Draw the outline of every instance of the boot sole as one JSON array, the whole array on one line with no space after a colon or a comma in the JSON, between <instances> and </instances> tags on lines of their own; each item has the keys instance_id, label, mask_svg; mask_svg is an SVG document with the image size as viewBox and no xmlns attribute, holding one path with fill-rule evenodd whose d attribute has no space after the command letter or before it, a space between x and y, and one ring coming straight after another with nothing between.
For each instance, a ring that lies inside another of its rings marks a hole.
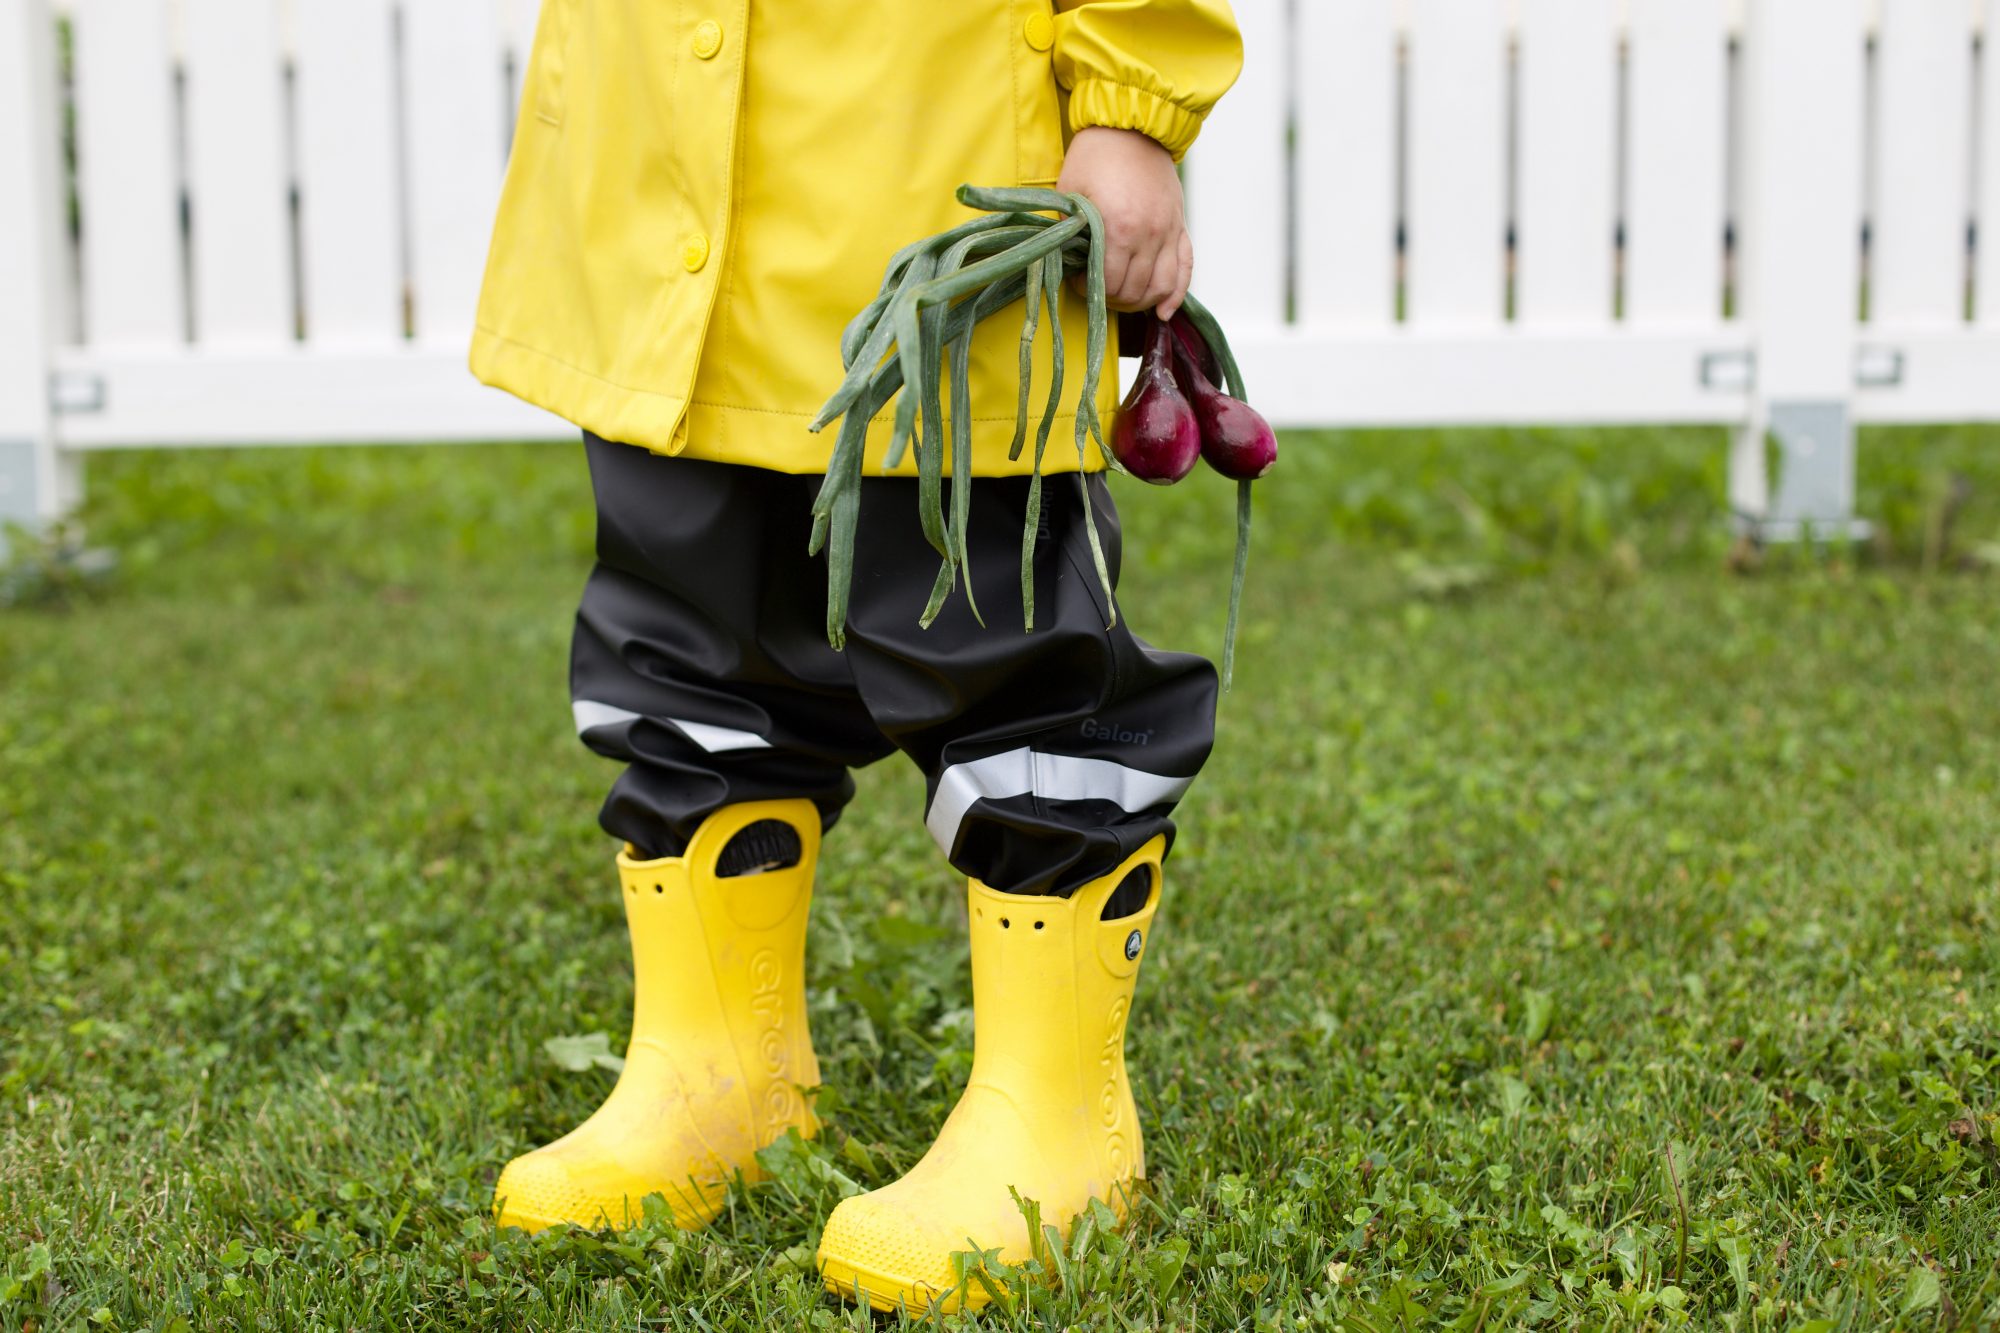
<instances>
[{"instance_id":1,"label":"boot sole","mask_svg":"<svg viewBox=\"0 0 2000 1333\"><path fill-rule=\"evenodd\" d=\"M864 1269L838 1258L821 1257L820 1270L826 1290L856 1305L865 1304L875 1310L888 1313L906 1310L914 1314L922 1314L934 1308L942 1315L978 1309L987 1303L983 1292L967 1290L962 1300L956 1292L938 1293L928 1284L893 1277Z\"/></svg>"},{"instance_id":2,"label":"boot sole","mask_svg":"<svg viewBox=\"0 0 2000 1333\"><path fill-rule=\"evenodd\" d=\"M496 1227L517 1227L531 1234L538 1233L559 1224L590 1231L606 1230L621 1232L641 1224L641 1219L634 1217L623 1223L614 1223L602 1212L590 1221L575 1217L547 1217L510 1210L499 1213L495 1220ZM683 1230L699 1230L712 1223L722 1210L721 1203L694 1212L670 1203L676 1226Z\"/></svg>"}]
</instances>

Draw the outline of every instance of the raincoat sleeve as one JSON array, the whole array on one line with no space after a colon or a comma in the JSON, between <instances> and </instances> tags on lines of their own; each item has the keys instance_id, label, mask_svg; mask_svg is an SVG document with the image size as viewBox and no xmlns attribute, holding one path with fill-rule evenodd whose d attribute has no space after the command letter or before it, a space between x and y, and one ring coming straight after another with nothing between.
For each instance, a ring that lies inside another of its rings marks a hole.
<instances>
[{"instance_id":1,"label":"raincoat sleeve","mask_svg":"<svg viewBox=\"0 0 2000 1333\"><path fill-rule=\"evenodd\" d=\"M1058 82L1069 94L1068 115L1072 131L1094 126L1138 130L1159 141L1178 161L1195 140L1205 116L1239 76L1243 57L1241 37L1229 0L1058 0L1053 65Z\"/></svg>"}]
</instances>

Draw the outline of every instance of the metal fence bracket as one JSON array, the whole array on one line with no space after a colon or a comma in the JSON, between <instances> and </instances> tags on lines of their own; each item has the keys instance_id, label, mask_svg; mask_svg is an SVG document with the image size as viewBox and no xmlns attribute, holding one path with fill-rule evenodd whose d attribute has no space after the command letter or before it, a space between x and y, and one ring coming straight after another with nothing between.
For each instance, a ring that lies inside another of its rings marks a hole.
<instances>
[{"instance_id":1,"label":"metal fence bracket","mask_svg":"<svg viewBox=\"0 0 2000 1333\"><path fill-rule=\"evenodd\" d=\"M29 525L42 517L37 499L38 468L39 462L37 441L25 438L0 438L0 529L9 524ZM0 536L0 554L5 554L4 536Z\"/></svg>"},{"instance_id":2,"label":"metal fence bracket","mask_svg":"<svg viewBox=\"0 0 2000 1333\"><path fill-rule=\"evenodd\" d=\"M1862 540L1871 534L1870 524L1854 516L1855 434L1847 403L1838 399L1777 401L1768 404L1767 433L1779 450L1777 483L1768 510L1755 524L1758 537L1770 541Z\"/></svg>"},{"instance_id":3,"label":"metal fence bracket","mask_svg":"<svg viewBox=\"0 0 2000 1333\"><path fill-rule=\"evenodd\" d=\"M1754 387L1755 373L1755 358L1753 352L1743 348L1705 353L1699 358L1698 379L1704 389L1720 392L1748 392Z\"/></svg>"},{"instance_id":4,"label":"metal fence bracket","mask_svg":"<svg viewBox=\"0 0 2000 1333\"><path fill-rule=\"evenodd\" d=\"M1856 349L1854 382L1858 388L1886 388L1900 386L1904 380L1905 360L1903 350L1898 347L1863 344Z\"/></svg>"},{"instance_id":5,"label":"metal fence bracket","mask_svg":"<svg viewBox=\"0 0 2000 1333\"><path fill-rule=\"evenodd\" d=\"M59 371L51 374L49 397L51 412L56 415L90 414L104 411L108 400L105 378L101 375L73 371L65 372Z\"/></svg>"}]
</instances>

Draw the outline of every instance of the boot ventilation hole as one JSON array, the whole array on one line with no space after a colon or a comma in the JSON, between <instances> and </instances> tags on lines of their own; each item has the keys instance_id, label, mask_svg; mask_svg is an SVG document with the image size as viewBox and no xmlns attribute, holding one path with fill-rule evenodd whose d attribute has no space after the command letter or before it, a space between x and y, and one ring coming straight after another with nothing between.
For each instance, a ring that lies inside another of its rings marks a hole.
<instances>
[{"instance_id":1,"label":"boot ventilation hole","mask_svg":"<svg viewBox=\"0 0 2000 1333\"><path fill-rule=\"evenodd\" d=\"M1011 920L1004 917L1000 919L1000 923L1003 929L1011 929ZM1033 924L1034 929L1038 931L1044 929L1045 925L1045 921L1041 920L1035 920ZM983 912L980 915L983 920Z\"/></svg>"}]
</instances>

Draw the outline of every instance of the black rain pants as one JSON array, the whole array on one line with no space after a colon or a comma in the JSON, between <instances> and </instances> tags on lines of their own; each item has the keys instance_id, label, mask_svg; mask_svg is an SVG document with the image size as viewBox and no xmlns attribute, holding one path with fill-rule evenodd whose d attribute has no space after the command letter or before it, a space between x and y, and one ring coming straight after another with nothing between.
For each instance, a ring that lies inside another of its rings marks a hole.
<instances>
[{"instance_id":1,"label":"black rain pants","mask_svg":"<svg viewBox=\"0 0 2000 1333\"><path fill-rule=\"evenodd\" d=\"M829 827L856 790L849 771L901 749L927 776L927 829L953 866L999 891L1064 895L1109 871L1156 834L1173 834L1169 814L1206 759L1212 744L1217 675L1205 658L1154 649L1109 616L1087 543L1082 497L1073 475L1047 477L1035 564L1036 628L1022 632L1020 552L1028 479L976 478L968 534L973 585L986 627L975 622L961 584L928 630L918 625L941 561L920 530L914 479L864 480L844 652L826 641L826 560L806 555L818 477L663 456L585 436L597 507L597 562L582 597L573 639L571 682L576 728L591 750L626 764L599 816L605 830L652 855L677 855L708 814L725 805L762 799L812 798ZM1116 513L1102 476L1087 483L1114 583L1121 553Z\"/></svg>"}]
</instances>

